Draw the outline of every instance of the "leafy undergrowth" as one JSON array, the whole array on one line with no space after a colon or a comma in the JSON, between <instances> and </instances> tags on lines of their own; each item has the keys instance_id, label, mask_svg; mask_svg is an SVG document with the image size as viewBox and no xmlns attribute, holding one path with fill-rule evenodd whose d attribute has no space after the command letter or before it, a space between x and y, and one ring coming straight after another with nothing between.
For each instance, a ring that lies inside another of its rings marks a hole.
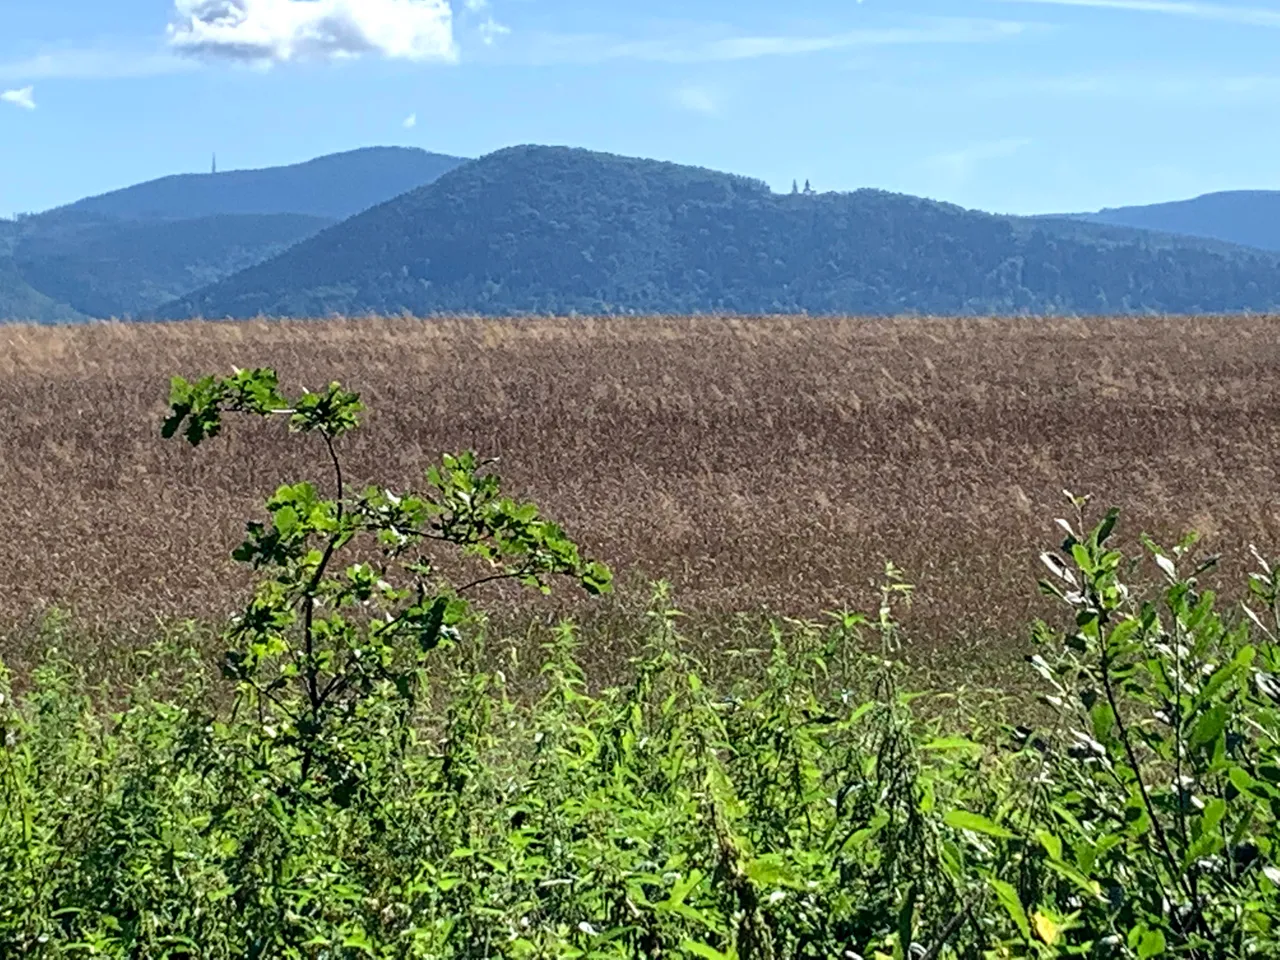
<instances>
[{"instance_id":1,"label":"leafy undergrowth","mask_svg":"<svg viewBox=\"0 0 1280 960\"><path fill-rule=\"evenodd\" d=\"M1280 953L1280 853L1276 847L1280 792L1280 574L1258 557L1250 607L1221 610L1190 541L1168 551L1149 543L1150 569L1110 548L1116 513L1086 528L1087 501L1075 498L1060 550L1045 554L1046 590L1064 606L1063 627L1035 626L1042 653L1029 664L1045 695L1021 725L1002 720L1019 702L927 708L903 686L896 610L912 591L890 567L877 611L775 625L761 639L767 665L727 684L710 682L680 632L681 618L659 589L627 684L594 692L580 664L589 637L568 624L543 631L539 689L514 691L468 590L496 577L547 590L558 579L607 592L611 576L529 506L502 497L498 481L470 455L447 459L419 493L345 489L336 443L358 421L359 400L337 387L288 402L266 370L176 385L167 430L198 444L218 433L224 411L287 417L296 431L318 435L334 458L336 496L302 483L281 489L236 556L259 573L254 597L227 630L221 680L179 636L140 657L147 664L123 703L104 702L85 680L86 668L52 648L17 696L0 672L0 956L145 957L699 957L703 958L1270 957Z\"/></svg>"}]
</instances>

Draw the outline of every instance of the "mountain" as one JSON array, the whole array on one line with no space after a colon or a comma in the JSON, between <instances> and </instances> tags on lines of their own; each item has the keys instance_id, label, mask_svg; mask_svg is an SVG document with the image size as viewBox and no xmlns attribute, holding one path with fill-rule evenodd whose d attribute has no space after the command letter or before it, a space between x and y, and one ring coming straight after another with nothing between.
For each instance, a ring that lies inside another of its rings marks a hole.
<instances>
[{"instance_id":1,"label":"mountain","mask_svg":"<svg viewBox=\"0 0 1280 960\"><path fill-rule=\"evenodd\" d=\"M22 276L12 258L12 254L17 245L21 229L16 221L0 219L0 323L20 320L47 323L67 322L86 319L69 306L57 303L33 288Z\"/></svg>"},{"instance_id":2,"label":"mountain","mask_svg":"<svg viewBox=\"0 0 1280 960\"><path fill-rule=\"evenodd\" d=\"M398 148L373 148L320 158L303 164L269 169L166 177L8 223L0 237L0 315L42 321L97 317L135 317L278 254L347 216L430 182L463 160L418 150Z\"/></svg>"},{"instance_id":3,"label":"mountain","mask_svg":"<svg viewBox=\"0 0 1280 960\"><path fill-rule=\"evenodd\" d=\"M1280 251L1280 191L1233 191L1208 194L1193 199L1152 205L1105 209L1099 212L1073 215L1077 219L1093 223L1123 226L1212 239L1273 251Z\"/></svg>"},{"instance_id":4,"label":"mountain","mask_svg":"<svg viewBox=\"0 0 1280 960\"><path fill-rule=\"evenodd\" d=\"M58 303L40 293L25 282L11 261L0 260L0 323L14 322L35 323L62 323L82 321L88 318L66 305Z\"/></svg>"},{"instance_id":5,"label":"mountain","mask_svg":"<svg viewBox=\"0 0 1280 960\"><path fill-rule=\"evenodd\" d=\"M169 176L73 203L61 210L124 219L188 219L227 214L299 214L339 221L430 182L466 161L462 159L410 148L374 147L326 156L299 164L261 169Z\"/></svg>"},{"instance_id":6,"label":"mountain","mask_svg":"<svg viewBox=\"0 0 1280 960\"><path fill-rule=\"evenodd\" d=\"M332 220L300 214L216 215L186 220L107 220L89 216L61 216L43 221L20 240L12 257L19 273L33 288L47 292L83 315L102 317L130 317L139 315L279 253L332 224Z\"/></svg>"},{"instance_id":7,"label":"mountain","mask_svg":"<svg viewBox=\"0 0 1280 960\"><path fill-rule=\"evenodd\" d=\"M0 323L13 322L57 323L84 321L88 318L66 305L57 303L33 288L24 280L11 259L0 258Z\"/></svg>"},{"instance_id":8,"label":"mountain","mask_svg":"<svg viewBox=\"0 0 1280 960\"><path fill-rule=\"evenodd\" d=\"M950 205L868 189L847 194L775 195L764 183L706 170L563 148L517 146L459 167L433 183L344 221L272 259L162 308L165 317L462 312L493 314L589 312L798 312L859 314L1033 312L1206 312L1280 307L1280 258L1259 251L1066 220L1033 220L987 215Z\"/></svg>"}]
</instances>

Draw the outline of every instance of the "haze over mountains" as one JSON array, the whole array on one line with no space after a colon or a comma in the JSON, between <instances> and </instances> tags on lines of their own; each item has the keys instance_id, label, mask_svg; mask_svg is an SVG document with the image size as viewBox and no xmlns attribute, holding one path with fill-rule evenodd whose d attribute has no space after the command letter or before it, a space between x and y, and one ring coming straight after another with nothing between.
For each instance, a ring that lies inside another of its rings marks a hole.
<instances>
[{"instance_id":1,"label":"haze over mountains","mask_svg":"<svg viewBox=\"0 0 1280 960\"><path fill-rule=\"evenodd\" d=\"M588 312L1033 313L1214 312L1280 309L1280 192L1219 194L1179 203L1042 218L996 216L884 191L782 195L760 182L714 171L564 148L517 146L474 161L400 148L369 148L283 168L164 178L0 225L0 318L63 322L98 317L171 318L451 312L497 314Z\"/></svg>"}]
</instances>

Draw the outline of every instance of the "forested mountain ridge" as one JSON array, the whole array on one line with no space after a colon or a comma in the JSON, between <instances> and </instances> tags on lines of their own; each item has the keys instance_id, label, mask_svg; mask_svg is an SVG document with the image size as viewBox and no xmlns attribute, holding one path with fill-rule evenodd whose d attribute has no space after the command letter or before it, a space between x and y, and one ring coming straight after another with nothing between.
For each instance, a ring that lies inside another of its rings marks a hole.
<instances>
[{"instance_id":1,"label":"forested mountain ridge","mask_svg":"<svg viewBox=\"0 0 1280 960\"><path fill-rule=\"evenodd\" d=\"M339 221L432 181L466 161L460 158L403 147L372 147L325 156L297 164L267 168L169 176L75 202L58 210L127 219L189 219L220 215L298 214Z\"/></svg>"},{"instance_id":2,"label":"forested mountain ridge","mask_svg":"<svg viewBox=\"0 0 1280 960\"><path fill-rule=\"evenodd\" d=\"M526 146L503 150L455 169L433 183L364 212L276 257L163 308L162 317L467 312L490 314L593 312L1029 313L1208 312L1280 308L1280 260L1261 251L1083 223L995 216L923 199L871 190L839 194L774 195L764 183L713 171L566 148Z\"/></svg>"},{"instance_id":3,"label":"forested mountain ridge","mask_svg":"<svg viewBox=\"0 0 1280 960\"><path fill-rule=\"evenodd\" d=\"M1074 214L1074 218L1093 223L1123 226L1212 239L1274 251L1280 251L1280 191L1230 191L1207 194L1187 200L1143 206L1134 206L1106 209L1094 213Z\"/></svg>"},{"instance_id":4,"label":"forested mountain ridge","mask_svg":"<svg viewBox=\"0 0 1280 960\"><path fill-rule=\"evenodd\" d=\"M18 243L12 258L19 273L35 289L46 291L81 314L99 317L135 317L277 254L332 224L333 220L298 214L268 214L264 215L224 215L182 220L109 220L85 215L61 216L42 221Z\"/></svg>"},{"instance_id":5,"label":"forested mountain ridge","mask_svg":"<svg viewBox=\"0 0 1280 960\"><path fill-rule=\"evenodd\" d=\"M87 319L68 305L55 302L35 289L24 279L12 257L22 233L16 221L0 219L0 322L19 319L40 323L68 322Z\"/></svg>"},{"instance_id":6,"label":"forested mountain ridge","mask_svg":"<svg viewBox=\"0 0 1280 960\"><path fill-rule=\"evenodd\" d=\"M41 214L0 222L0 318L46 322L94 317L134 318L277 254L344 217L427 183L464 160L419 150L400 148L369 148L284 167L169 177L91 198Z\"/></svg>"}]
</instances>

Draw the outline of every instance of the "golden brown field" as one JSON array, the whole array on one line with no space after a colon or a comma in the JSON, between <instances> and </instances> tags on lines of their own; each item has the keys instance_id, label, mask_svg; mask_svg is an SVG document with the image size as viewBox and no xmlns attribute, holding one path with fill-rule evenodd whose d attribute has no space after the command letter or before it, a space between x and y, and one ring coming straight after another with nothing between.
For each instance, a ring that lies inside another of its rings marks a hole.
<instances>
[{"instance_id":1,"label":"golden brown field","mask_svg":"<svg viewBox=\"0 0 1280 960\"><path fill-rule=\"evenodd\" d=\"M1240 569L1248 542L1277 553L1280 525L1275 465L1280 443L1280 327L1274 317L1218 319L993 320L723 319L404 320L0 329L0 622L23 623L48 604L69 607L85 622L138 625L160 617L225 615L242 599L245 580L225 558L259 499L285 478L324 477L319 452L268 427L236 422L222 439L197 452L157 436L169 375L224 371L231 366L275 365L286 384L316 386L335 378L363 392L372 414L344 451L357 476L406 484L441 450L467 446L502 457L504 477L626 576L671 578L683 606L701 613L759 609L806 614L847 603L865 604L885 560L892 559L920 586L911 628L925 647L959 662L982 662L1009 649L1036 603L1037 552L1052 543L1064 486L1126 508L1125 530L1168 537L1194 526Z\"/></svg>"}]
</instances>

